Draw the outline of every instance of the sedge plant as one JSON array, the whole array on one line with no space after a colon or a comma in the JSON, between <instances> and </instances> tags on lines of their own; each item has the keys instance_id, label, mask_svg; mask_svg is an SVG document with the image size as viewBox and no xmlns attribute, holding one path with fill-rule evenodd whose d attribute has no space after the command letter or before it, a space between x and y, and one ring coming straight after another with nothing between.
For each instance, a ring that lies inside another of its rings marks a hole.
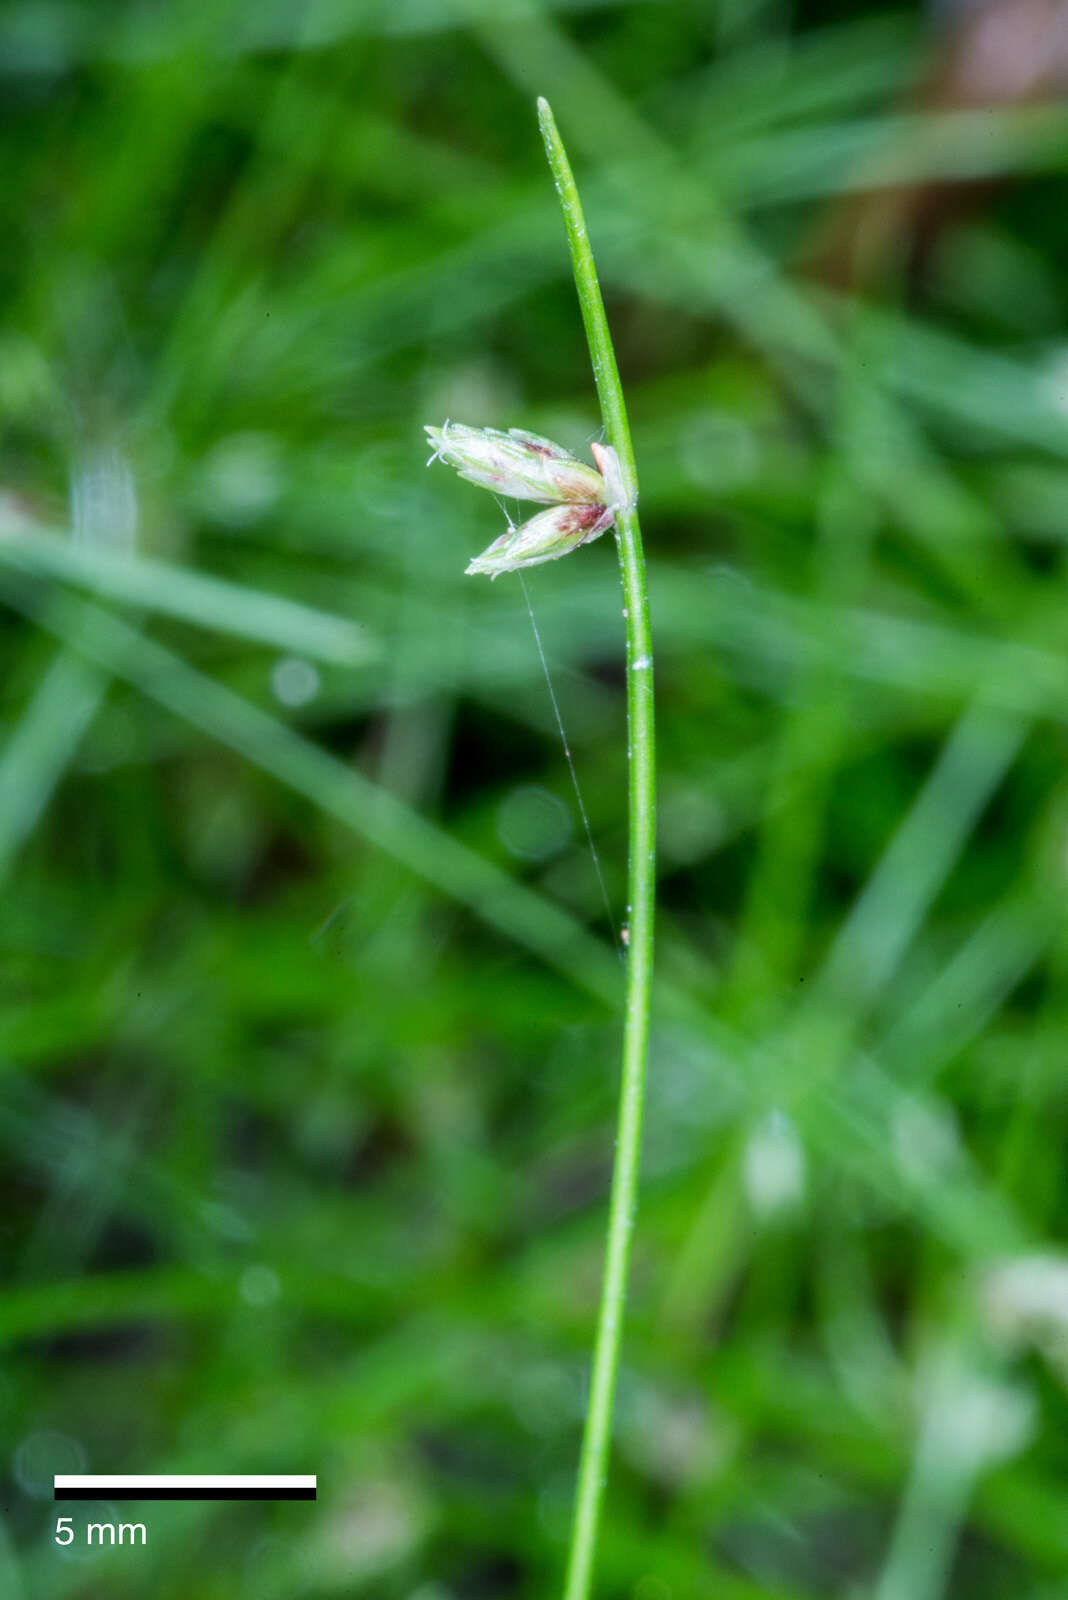
<instances>
[{"instance_id":1,"label":"sedge plant","mask_svg":"<svg viewBox=\"0 0 1068 1600\"><path fill-rule=\"evenodd\" d=\"M466 570L492 577L559 558L613 528L620 560L626 631L629 807L626 978L620 1099L602 1285L563 1600L585 1600L590 1592L611 1439L632 1235L638 1192L641 1136L647 1070L655 905L655 764L653 660L645 564L637 510L637 476L623 390L581 204L571 167L548 102L541 98L537 115L562 208L575 282L596 383L606 442L592 446L596 470L545 438L515 429L504 432L455 424L426 428L437 459L444 459L469 480L500 495L537 502L546 507L518 527L512 525Z\"/></svg>"}]
</instances>

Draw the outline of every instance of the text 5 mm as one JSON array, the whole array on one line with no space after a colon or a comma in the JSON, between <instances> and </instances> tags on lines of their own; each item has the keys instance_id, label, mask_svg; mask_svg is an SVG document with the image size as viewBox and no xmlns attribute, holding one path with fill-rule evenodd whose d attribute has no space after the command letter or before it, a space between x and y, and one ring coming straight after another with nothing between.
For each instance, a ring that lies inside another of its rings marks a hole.
<instances>
[{"instance_id":1,"label":"text 5 mm","mask_svg":"<svg viewBox=\"0 0 1068 1600\"><path fill-rule=\"evenodd\" d=\"M91 1522L85 1525L85 1541L88 1546L147 1545L147 1525L140 1523ZM54 1539L57 1545L70 1546L75 1542L77 1534L72 1517L58 1517Z\"/></svg>"}]
</instances>

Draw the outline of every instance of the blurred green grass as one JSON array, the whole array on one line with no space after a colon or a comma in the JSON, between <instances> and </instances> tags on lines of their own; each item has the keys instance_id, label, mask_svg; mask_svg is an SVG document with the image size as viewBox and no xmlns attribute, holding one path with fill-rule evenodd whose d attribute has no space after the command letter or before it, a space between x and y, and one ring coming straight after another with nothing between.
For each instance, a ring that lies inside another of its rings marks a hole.
<instances>
[{"instance_id":1,"label":"blurred green grass","mask_svg":"<svg viewBox=\"0 0 1068 1600\"><path fill-rule=\"evenodd\" d=\"M917 90L939 41L928 16L898 9L622 3L167 4L11 2L1 9L0 599L4 603L0 832L3 1466L0 1592L17 1600L142 1596L452 1600L553 1595L562 1563L597 1288L615 1086L620 976L520 591L462 576L499 527L493 506L424 461L423 422L531 426L584 453L598 423L559 218L537 140L532 98L548 94L576 161L633 413L657 641L662 801L660 966L643 1202L599 1594L631 1600L1002 1600L1065 1596L1065 1120L1068 649L1062 620L1068 427L1062 196L1068 117L1057 102L927 111ZM607 541L528 582L617 915L623 915L625 742L618 582ZM147 1549L73 1557L55 1548L52 1472L318 1471L317 1507L146 1506ZM891 214L875 266L846 285L825 266L857 199ZM894 204L922 184L927 232Z\"/></svg>"}]
</instances>

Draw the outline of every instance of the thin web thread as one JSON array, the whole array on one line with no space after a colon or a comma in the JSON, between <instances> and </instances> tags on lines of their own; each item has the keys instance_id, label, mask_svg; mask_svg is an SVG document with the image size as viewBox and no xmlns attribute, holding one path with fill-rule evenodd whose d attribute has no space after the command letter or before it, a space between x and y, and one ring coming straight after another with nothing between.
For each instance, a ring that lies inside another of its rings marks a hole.
<instances>
[{"instance_id":1,"label":"thin web thread","mask_svg":"<svg viewBox=\"0 0 1068 1600\"><path fill-rule=\"evenodd\" d=\"M568 742L559 706L553 685L545 652L535 618L524 576L521 570L518 575L549 694L551 704L570 773L577 804L584 828L613 939L618 944L619 940L607 888L587 811L583 799L576 768Z\"/></svg>"}]
</instances>

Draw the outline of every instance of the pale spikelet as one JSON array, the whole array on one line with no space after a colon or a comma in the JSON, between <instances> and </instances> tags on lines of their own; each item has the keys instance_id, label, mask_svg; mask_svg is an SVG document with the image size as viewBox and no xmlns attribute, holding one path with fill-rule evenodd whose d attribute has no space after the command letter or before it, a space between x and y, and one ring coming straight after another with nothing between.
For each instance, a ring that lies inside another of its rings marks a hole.
<instances>
[{"instance_id":1,"label":"pale spikelet","mask_svg":"<svg viewBox=\"0 0 1068 1600\"><path fill-rule=\"evenodd\" d=\"M522 525L512 526L466 568L467 574L486 574L490 577L560 558L579 546L595 539L611 525L614 515L601 504L558 504L537 514Z\"/></svg>"},{"instance_id":2,"label":"pale spikelet","mask_svg":"<svg viewBox=\"0 0 1068 1600\"><path fill-rule=\"evenodd\" d=\"M537 435L514 429L505 432L447 422L443 428L428 425L425 430L435 450L430 461L441 459L454 467L464 478L501 496L545 503L565 502L604 503L606 495L605 483L598 471L575 458L556 444Z\"/></svg>"}]
</instances>

